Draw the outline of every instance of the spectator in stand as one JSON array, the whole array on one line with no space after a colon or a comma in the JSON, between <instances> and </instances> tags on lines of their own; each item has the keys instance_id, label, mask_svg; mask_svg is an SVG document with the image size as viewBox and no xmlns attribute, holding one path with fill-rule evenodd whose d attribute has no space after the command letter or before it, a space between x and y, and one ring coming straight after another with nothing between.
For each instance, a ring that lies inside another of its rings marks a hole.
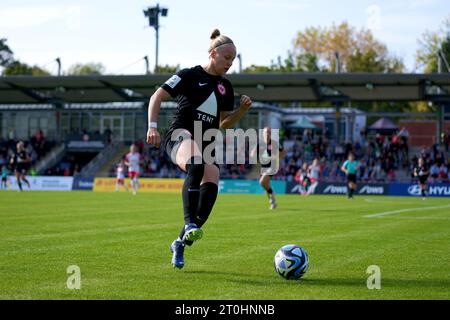
<instances>
[{"instance_id":1,"label":"spectator in stand","mask_svg":"<svg viewBox=\"0 0 450 320\"><path fill-rule=\"evenodd\" d=\"M104 130L104 134L106 139L106 141L109 145L112 141L112 132L110 128L109 127Z\"/></svg>"},{"instance_id":2,"label":"spectator in stand","mask_svg":"<svg viewBox=\"0 0 450 320\"><path fill-rule=\"evenodd\" d=\"M404 153L405 151L407 158L409 153L408 146L409 132L405 127L401 127L403 128L399 131L398 136L399 136L401 141L402 141L402 146L404 151Z\"/></svg>"},{"instance_id":3,"label":"spectator in stand","mask_svg":"<svg viewBox=\"0 0 450 320\"><path fill-rule=\"evenodd\" d=\"M85 130L83 130L83 133L82 138L84 142L86 142L90 140L90 137L87 131Z\"/></svg>"},{"instance_id":4,"label":"spectator in stand","mask_svg":"<svg viewBox=\"0 0 450 320\"><path fill-rule=\"evenodd\" d=\"M447 165L446 165L443 163L442 163L439 169L439 173L438 175L439 179L443 182L448 182L448 173L449 173Z\"/></svg>"},{"instance_id":5,"label":"spectator in stand","mask_svg":"<svg viewBox=\"0 0 450 320\"><path fill-rule=\"evenodd\" d=\"M435 163L433 163L430 168L430 175L433 180L437 179L439 175L439 166Z\"/></svg>"},{"instance_id":6,"label":"spectator in stand","mask_svg":"<svg viewBox=\"0 0 450 320\"><path fill-rule=\"evenodd\" d=\"M42 130L40 129L36 132L35 136L36 142L39 144L43 142L44 140L44 135Z\"/></svg>"}]
</instances>

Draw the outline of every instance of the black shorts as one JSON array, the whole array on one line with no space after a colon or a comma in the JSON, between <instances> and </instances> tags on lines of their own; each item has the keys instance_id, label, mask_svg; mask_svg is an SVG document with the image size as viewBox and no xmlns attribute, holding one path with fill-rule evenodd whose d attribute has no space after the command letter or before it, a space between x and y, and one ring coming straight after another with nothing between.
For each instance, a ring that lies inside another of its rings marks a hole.
<instances>
[{"instance_id":1,"label":"black shorts","mask_svg":"<svg viewBox=\"0 0 450 320\"><path fill-rule=\"evenodd\" d=\"M28 172L29 166L29 165L25 163L18 163L15 167L15 172L17 172L21 174L26 174L27 170Z\"/></svg>"},{"instance_id":2,"label":"black shorts","mask_svg":"<svg viewBox=\"0 0 450 320\"><path fill-rule=\"evenodd\" d=\"M423 185L424 185L426 184L428 179L428 175L424 176L419 176L419 183Z\"/></svg>"},{"instance_id":3,"label":"black shorts","mask_svg":"<svg viewBox=\"0 0 450 320\"><path fill-rule=\"evenodd\" d=\"M187 133L182 133L174 140L171 139L173 131L168 131L165 137L164 144L164 150L167 156L172 163L176 164L176 156L178 149L183 141L186 139L192 139L191 135ZM204 150L208 144L204 144L203 143L201 151L203 155ZM212 164L214 164L218 169L220 165L218 165L215 160Z\"/></svg>"},{"instance_id":4,"label":"black shorts","mask_svg":"<svg viewBox=\"0 0 450 320\"><path fill-rule=\"evenodd\" d=\"M356 179L356 174L348 174L347 177L347 182L349 182L356 183L357 177Z\"/></svg>"}]
</instances>

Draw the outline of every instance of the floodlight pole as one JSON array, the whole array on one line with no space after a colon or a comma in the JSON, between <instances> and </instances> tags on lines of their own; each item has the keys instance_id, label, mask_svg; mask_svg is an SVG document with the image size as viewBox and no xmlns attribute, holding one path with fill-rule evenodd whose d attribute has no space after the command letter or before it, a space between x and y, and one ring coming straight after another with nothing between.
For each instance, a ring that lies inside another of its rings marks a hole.
<instances>
[{"instance_id":1,"label":"floodlight pole","mask_svg":"<svg viewBox=\"0 0 450 320\"><path fill-rule=\"evenodd\" d=\"M242 57L240 53L236 55L238 56L237 57L239 61L239 73L242 73Z\"/></svg>"},{"instance_id":2,"label":"floodlight pole","mask_svg":"<svg viewBox=\"0 0 450 320\"><path fill-rule=\"evenodd\" d=\"M149 71L149 62L147 54L146 56L143 57L143 58L145 61L146 67L146 71L145 73L147 76L150 72Z\"/></svg>"},{"instance_id":3,"label":"floodlight pole","mask_svg":"<svg viewBox=\"0 0 450 320\"><path fill-rule=\"evenodd\" d=\"M156 32L156 47L155 64L155 68L154 73L157 73L158 71L158 67L159 49L159 17L160 11L159 2L156 7L156 23L154 27Z\"/></svg>"},{"instance_id":4,"label":"floodlight pole","mask_svg":"<svg viewBox=\"0 0 450 320\"><path fill-rule=\"evenodd\" d=\"M160 8L159 3L154 7L150 7L146 10L144 10L144 15L149 18L149 23L150 27L154 27L155 29L156 40L155 53L155 68L154 72L156 73L158 72L159 50L159 19L160 13L163 17L167 16L168 10L167 8Z\"/></svg>"},{"instance_id":5,"label":"floodlight pole","mask_svg":"<svg viewBox=\"0 0 450 320\"><path fill-rule=\"evenodd\" d=\"M340 108L341 106L341 102L334 102L335 110L335 125L334 132L335 136L336 144L339 144L341 139L340 138L341 132L340 128L341 120L341 112ZM340 56L338 51L335 52L336 64L336 73L341 73L341 67Z\"/></svg>"},{"instance_id":6,"label":"floodlight pole","mask_svg":"<svg viewBox=\"0 0 450 320\"><path fill-rule=\"evenodd\" d=\"M58 76L61 76L61 61L60 57L58 57L54 60L57 62L58 66Z\"/></svg>"},{"instance_id":7,"label":"floodlight pole","mask_svg":"<svg viewBox=\"0 0 450 320\"><path fill-rule=\"evenodd\" d=\"M438 109L438 113L437 115L438 117L437 140L436 142L438 145L443 147L444 142L443 139L444 132L445 112L445 104L441 102L438 102L437 105ZM439 73L443 73L443 66L445 57L441 49L438 50L437 59L437 65L438 69L437 72Z\"/></svg>"}]
</instances>

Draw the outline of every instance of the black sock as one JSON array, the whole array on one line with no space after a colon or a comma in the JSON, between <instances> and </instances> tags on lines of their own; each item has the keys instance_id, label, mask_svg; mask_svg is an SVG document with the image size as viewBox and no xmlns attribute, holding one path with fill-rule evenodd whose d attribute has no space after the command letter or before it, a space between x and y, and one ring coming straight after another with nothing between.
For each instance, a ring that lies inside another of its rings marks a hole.
<instances>
[{"instance_id":1,"label":"black sock","mask_svg":"<svg viewBox=\"0 0 450 320\"><path fill-rule=\"evenodd\" d=\"M200 185L200 190L199 205L197 211L197 216L196 223L199 228L203 226L206 222L212 210L214 205L217 198L218 190L218 186L214 183L208 182ZM185 244L189 246L194 242L191 241L185 241ZM180 234L180 239L184 234L184 228Z\"/></svg>"},{"instance_id":2,"label":"black sock","mask_svg":"<svg viewBox=\"0 0 450 320\"><path fill-rule=\"evenodd\" d=\"M353 197L354 188L353 190L353 188L349 188L349 197Z\"/></svg>"},{"instance_id":3,"label":"black sock","mask_svg":"<svg viewBox=\"0 0 450 320\"><path fill-rule=\"evenodd\" d=\"M185 224L196 223L196 213L198 206L199 202L200 188L200 184L203 177L204 171L204 165L199 157L192 157L189 162L186 166L187 176L185 180L183 185L182 194L184 213L184 218ZM201 164L196 164L199 162Z\"/></svg>"},{"instance_id":4,"label":"black sock","mask_svg":"<svg viewBox=\"0 0 450 320\"><path fill-rule=\"evenodd\" d=\"M270 188L265 191L267 192L269 199L270 197L273 193L273 189L269 187Z\"/></svg>"},{"instance_id":5,"label":"black sock","mask_svg":"<svg viewBox=\"0 0 450 320\"><path fill-rule=\"evenodd\" d=\"M18 181L18 185L21 192L22 190L22 185L20 181Z\"/></svg>"},{"instance_id":6,"label":"black sock","mask_svg":"<svg viewBox=\"0 0 450 320\"><path fill-rule=\"evenodd\" d=\"M199 204L196 215L198 227L202 227L207 220L212 210L214 205L217 198L218 190L218 186L214 183L208 182L200 185L200 193Z\"/></svg>"},{"instance_id":7,"label":"black sock","mask_svg":"<svg viewBox=\"0 0 450 320\"><path fill-rule=\"evenodd\" d=\"M30 184L28 180L26 178L22 178L22 181L26 182L28 187L30 188Z\"/></svg>"},{"instance_id":8,"label":"black sock","mask_svg":"<svg viewBox=\"0 0 450 320\"><path fill-rule=\"evenodd\" d=\"M426 196L425 189L422 189L421 191L422 197L425 197Z\"/></svg>"}]
</instances>

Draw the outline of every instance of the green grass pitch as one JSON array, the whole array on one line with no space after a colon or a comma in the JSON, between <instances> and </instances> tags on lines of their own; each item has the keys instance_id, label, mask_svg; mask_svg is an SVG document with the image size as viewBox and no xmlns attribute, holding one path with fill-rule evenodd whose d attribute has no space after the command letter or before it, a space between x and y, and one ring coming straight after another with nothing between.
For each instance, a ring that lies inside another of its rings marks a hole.
<instances>
[{"instance_id":1,"label":"green grass pitch","mask_svg":"<svg viewBox=\"0 0 450 320\"><path fill-rule=\"evenodd\" d=\"M254 299L450 299L450 202L448 198L430 198L424 201L420 198L384 197L357 197L352 201L343 196L278 196L279 207L272 212L264 195L220 195L210 219L204 227L205 237L186 250L184 270L174 269L171 265L170 245L182 226L181 196L173 194L144 194L76 192L23 192L1 191L0 199L0 299ZM303 246L310 255L310 269L300 281L286 281L274 272L273 257L281 246L292 243ZM75 264L81 269L81 289L67 289L67 267ZM367 268L372 265L380 266L381 273L381 289L367 289Z\"/></svg>"}]
</instances>

